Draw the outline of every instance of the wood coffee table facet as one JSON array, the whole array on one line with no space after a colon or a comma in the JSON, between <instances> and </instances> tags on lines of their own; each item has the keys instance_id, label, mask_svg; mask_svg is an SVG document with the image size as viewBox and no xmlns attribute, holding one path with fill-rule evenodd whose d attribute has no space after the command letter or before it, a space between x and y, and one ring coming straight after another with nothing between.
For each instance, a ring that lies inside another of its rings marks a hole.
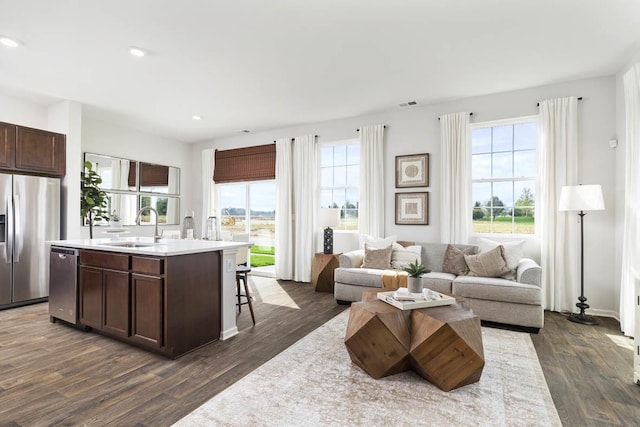
<instances>
[{"instance_id":1,"label":"wood coffee table facet","mask_svg":"<svg viewBox=\"0 0 640 427\"><path fill-rule=\"evenodd\" d=\"M409 349L410 341L409 324L410 312L404 312L381 301L373 301L362 304L352 304L345 340L345 344L352 361L371 376L376 379L402 372L410 369Z\"/></svg>"},{"instance_id":2,"label":"wood coffee table facet","mask_svg":"<svg viewBox=\"0 0 640 427\"><path fill-rule=\"evenodd\" d=\"M375 379L412 369L442 390L447 391L479 381L484 365L484 358L480 322L479 318L459 304L447 306L403 311L379 300L370 300L352 304L345 340L345 344L353 362Z\"/></svg>"},{"instance_id":3,"label":"wood coffee table facet","mask_svg":"<svg viewBox=\"0 0 640 427\"><path fill-rule=\"evenodd\" d=\"M455 305L451 307L440 307L428 309L412 310L411 319L411 342L410 355L412 368L423 377L443 390L447 391L479 381L484 365L484 358L480 324L479 318L469 311Z\"/></svg>"}]
</instances>

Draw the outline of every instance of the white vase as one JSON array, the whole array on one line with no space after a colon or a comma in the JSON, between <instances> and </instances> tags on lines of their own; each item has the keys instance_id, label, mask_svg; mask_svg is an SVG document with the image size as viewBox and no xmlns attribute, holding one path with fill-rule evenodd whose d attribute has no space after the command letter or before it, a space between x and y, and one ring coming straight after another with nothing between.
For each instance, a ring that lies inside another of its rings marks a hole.
<instances>
[{"instance_id":1,"label":"white vase","mask_svg":"<svg viewBox=\"0 0 640 427\"><path fill-rule=\"evenodd\" d=\"M422 283L420 278L412 277L408 276L410 277L407 277L407 287L409 292L412 293L421 293L422 291Z\"/></svg>"}]
</instances>

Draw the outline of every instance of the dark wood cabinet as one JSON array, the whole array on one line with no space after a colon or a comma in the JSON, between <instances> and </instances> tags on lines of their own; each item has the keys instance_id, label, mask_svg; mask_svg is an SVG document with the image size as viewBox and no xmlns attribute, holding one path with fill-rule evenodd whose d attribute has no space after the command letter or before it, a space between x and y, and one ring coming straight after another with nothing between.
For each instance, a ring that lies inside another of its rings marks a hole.
<instances>
[{"instance_id":1,"label":"dark wood cabinet","mask_svg":"<svg viewBox=\"0 0 640 427\"><path fill-rule=\"evenodd\" d=\"M102 329L103 319L103 296L102 269L93 267L81 266L80 269L79 292L79 314L80 322L87 326L98 329Z\"/></svg>"},{"instance_id":2,"label":"dark wood cabinet","mask_svg":"<svg viewBox=\"0 0 640 427\"><path fill-rule=\"evenodd\" d=\"M62 134L5 123L0 123L0 169L28 174L33 174L62 177L66 174L66 136Z\"/></svg>"},{"instance_id":3,"label":"dark wood cabinet","mask_svg":"<svg viewBox=\"0 0 640 427\"><path fill-rule=\"evenodd\" d=\"M103 270L102 274L103 280L104 298L103 305L104 315L103 330L123 337L127 337L131 335L130 330L130 285L128 272L108 270Z\"/></svg>"},{"instance_id":4,"label":"dark wood cabinet","mask_svg":"<svg viewBox=\"0 0 640 427\"><path fill-rule=\"evenodd\" d=\"M180 356L213 341L219 339L221 326L221 254L217 251L163 257L83 249L80 252L80 284L79 289L80 311L80 324L91 327L98 332L173 358Z\"/></svg>"},{"instance_id":5,"label":"dark wood cabinet","mask_svg":"<svg viewBox=\"0 0 640 427\"><path fill-rule=\"evenodd\" d=\"M0 168L13 168L15 158L14 154L15 150L16 130L16 125L0 122Z\"/></svg>"},{"instance_id":6,"label":"dark wood cabinet","mask_svg":"<svg viewBox=\"0 0 640 427\"><path fill-rule=\"evenodd\" d=\"M158 347L163 347L163 278L154 276L132 273L132 331L131 338L142 343Z\"/></svg>"}]
</instances>

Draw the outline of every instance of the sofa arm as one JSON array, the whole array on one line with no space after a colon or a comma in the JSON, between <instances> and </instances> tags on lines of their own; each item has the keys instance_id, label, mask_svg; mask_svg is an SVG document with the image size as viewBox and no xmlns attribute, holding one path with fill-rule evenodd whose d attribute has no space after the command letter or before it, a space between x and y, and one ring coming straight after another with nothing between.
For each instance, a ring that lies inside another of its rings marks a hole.
<instances>
[{"instance_id":1,"label":"sofa arm","mask_svg":"<svg viewBox=\"0 0 640 427\"><path fill-rule=\"evenodd\" d=\"M363 262L364 254L364 250L355 250L350 252L344 253L339 256L339 261L340 267L347 268L352 268L361 267Z\"/></svg>"},{"instance_id":2,"label":"sofa arm","mask_svg":"<svg viewBox=\"0 0 640 427\"><path fill-rule=\"evenodd\" d=\"M531 259L525 258L520 260L517 270L517 282L539 286L541 286L541 268L536 262Z\"/></svg>"}]
</instances>

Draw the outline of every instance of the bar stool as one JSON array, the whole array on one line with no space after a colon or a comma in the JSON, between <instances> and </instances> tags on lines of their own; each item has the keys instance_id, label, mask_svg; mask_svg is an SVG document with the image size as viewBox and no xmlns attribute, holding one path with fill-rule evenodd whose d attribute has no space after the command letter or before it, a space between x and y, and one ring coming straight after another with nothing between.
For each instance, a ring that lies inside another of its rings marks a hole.
<instances>
[{"instance_id":1,"label":"bar stool","mask_svg":"<svg viewBox=\"0 0 640 427\"><path fill-rule=\"evenodd\" d=\"M249 307L253 323L255 326L255 317L252 304L252 299L249 288L248 281L248 275L251 271L251 267L248 264L248 247L243 247L238 249L236 256L236 273L237 295L238 300L237 304L239 313L241 313L241 306L247 304ZM249 234L234 234L232 237L232 241L243 242L249 242ZM244 294L242 293L240 283L242 281L244 285Z\"/></svg>"}]
</instances>

